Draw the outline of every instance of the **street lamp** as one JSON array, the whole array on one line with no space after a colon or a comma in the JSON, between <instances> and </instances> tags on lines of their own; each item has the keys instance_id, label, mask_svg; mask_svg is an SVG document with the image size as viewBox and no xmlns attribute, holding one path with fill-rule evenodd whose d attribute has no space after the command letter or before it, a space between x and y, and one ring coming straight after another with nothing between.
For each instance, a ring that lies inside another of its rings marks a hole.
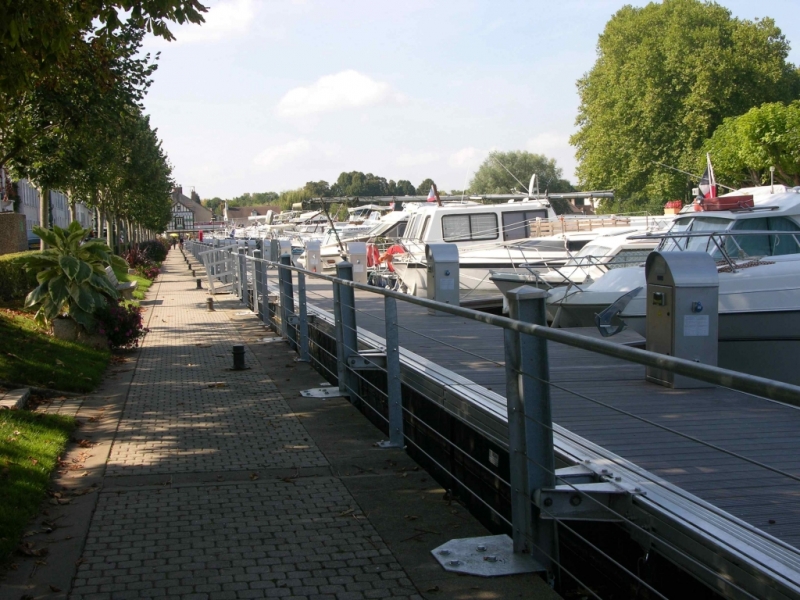
<instances>
[{"instance_id":1,"label":"street lamp","mask_svg":"<svg viewBox=\"0 0 800 600\"><path fill-rule=\"evenodd\" d=\"M771 182L771 193L774 193L774 176L775 168L774 166L770 166Z\"/></svg>"}]
</instances>

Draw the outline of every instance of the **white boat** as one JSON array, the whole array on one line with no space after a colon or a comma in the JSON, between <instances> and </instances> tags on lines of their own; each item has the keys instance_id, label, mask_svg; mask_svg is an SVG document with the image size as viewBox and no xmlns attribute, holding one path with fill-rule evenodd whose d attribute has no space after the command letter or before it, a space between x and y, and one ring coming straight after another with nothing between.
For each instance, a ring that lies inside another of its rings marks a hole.
<instances>
[{"instance_id":1,"label":"white boat","mask_svg":"<svg viewBox=\"0 0 800 600\"><path fill-rule=\"evenodd\" d=\"M752 208L695 212L690 208L681 212L659 246L660 251L707 251L717 260L719 275L719 321L720 365L786 380L785 360L795 361L795 350L800 349L800 187L787 189L783 186L774 186L776 193L770 193L770 186L738 190L719 198L723 199L753 195ZM595 325L595 314L607 321L613 315L602 311L628 294L627 304L619 309L619 318L630 328L645 336L646 286L644 267L634 267L610 271L590 285L553 289L547 301L555 312L554 326L582 327Z\"/></svg>"},{"instance_id":2,"label":"white boat","mask_svg":"<svg viewBox=\"0 0 800 600\"><path fill-rule=\"evenodd\" d=\"M660 240L654 239L635 239L647 232L640 228L629 228L620 234L617 229L605 234L602 230L576 253L569 252L570 258L561 265L536 263L523 264L513 270L491 270L489 278L505 297L509 291L522 285L528 285L548 290L558 287L570 285L588 285L603 276L610 270L643 264L647 256L657 245Z\"/></svg>"}]
</instances>

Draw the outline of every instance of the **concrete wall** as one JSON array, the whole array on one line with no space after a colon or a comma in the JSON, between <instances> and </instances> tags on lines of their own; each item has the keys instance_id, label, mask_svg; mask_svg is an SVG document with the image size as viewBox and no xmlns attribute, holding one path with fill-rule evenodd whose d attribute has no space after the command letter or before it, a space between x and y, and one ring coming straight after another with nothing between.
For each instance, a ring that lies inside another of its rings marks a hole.
<instances>
[{"instance_id":1,"label":"concrete wall","mask_svg":"<svg viewBox=\"0 0 800 600\"><path fill-rule=\"evenodd\" d=\"M0 254L8 254L27 250L27 239L26 220L25 215L17 213L4 212L0 214Z\"/></svg>"}]
</instances>

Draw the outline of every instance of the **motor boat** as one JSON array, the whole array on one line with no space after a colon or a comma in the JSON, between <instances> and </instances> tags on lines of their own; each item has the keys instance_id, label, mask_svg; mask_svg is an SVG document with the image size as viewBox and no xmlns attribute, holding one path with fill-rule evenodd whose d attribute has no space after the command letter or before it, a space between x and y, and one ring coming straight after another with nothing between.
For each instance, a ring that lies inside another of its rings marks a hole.
<instances>
[{"instance_id":1,"label":"motor boat","mask_svg":"<svg viewBox=\"0 0 800 600\"><path fill-rule=\"evenodd\" d=\"M508 291L523 285L527 285L548 290L558 287L570 285L588 285L606 274L609 270L641 265L660 240L656 239L641 239L646 230L639 228L627 228L621 233L617 227L606 233L601 230L576 253L570 252L568 244L566 250L569 255L568 259L560 264L556 260L545 263L525 263L512 270L491 270L489 279L504 294L504 300Z\"/></svg>"},{"instance_id":2,"label":"motor boat","mask_svg":"<svg viewBox=\"0 0 800 600\"><path fill-rule=\"evenodd\" d=\"M778 185L742 189L720 196L718 207L697 211L694 204L683 209L667 232L649 235L659 240L658 250L662 252L707 251L716 261L719 274L719 323L720 365L784 379L792 369L781 366L780 362L796 355L795 350L800 348L800 187L788 189ZM646 332L646 286L644 266L613 269L589 285L570 285L549 291L548 306L553 316L553 327L588 327L616 316L605 309L611 306L625 325L644 336ZM738 198L746 199L742 206L725 208L725 199L731 203Z\"/></svg>"}]
</instances>

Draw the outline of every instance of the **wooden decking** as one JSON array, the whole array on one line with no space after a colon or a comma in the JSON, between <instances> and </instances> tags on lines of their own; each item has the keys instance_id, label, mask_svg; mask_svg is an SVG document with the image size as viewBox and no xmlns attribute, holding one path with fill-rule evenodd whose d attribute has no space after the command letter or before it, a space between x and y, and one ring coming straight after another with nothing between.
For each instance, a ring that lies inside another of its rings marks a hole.
<instances>
[{"instance_id":1,"label":"wooden decking","mask_svg":"<svg viewBox=\"0 0 800 600\"><path fill-rule=\"evenodd\" d=\"M549 352L554 422L795 547L800 549L800 485L798 481L724 452L734 453L800 478L800 409L726 389L671 390L645 381L644 367L551 342ZM401 346L500 394L505 395L503 332L498 328L452 316L432 316L419 307L398 301ZM356 292L357 326L384 337L383 297L373 294ZM328 282L308 281L308 302L328 311L332 308L331 291ZM683 436L693 437L720 448L716 449ZM624 410L636 417L619 413Z\"/></svg>"}]
</instances>

